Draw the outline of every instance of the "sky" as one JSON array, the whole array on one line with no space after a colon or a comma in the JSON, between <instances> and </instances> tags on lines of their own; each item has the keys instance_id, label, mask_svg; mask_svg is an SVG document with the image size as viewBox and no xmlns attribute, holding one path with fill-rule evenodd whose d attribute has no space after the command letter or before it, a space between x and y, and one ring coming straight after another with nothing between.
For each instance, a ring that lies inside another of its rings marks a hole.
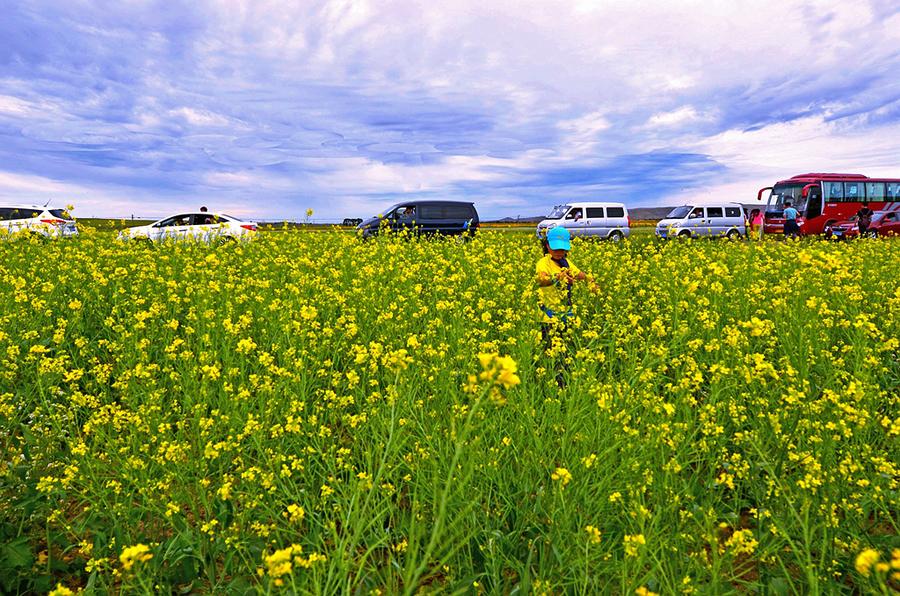
<instances>
[{"instance_id":1,"label":"sky","mask_svg":"<svg viewBox=\"0 0 900 596\"><path fill-rule=\"evenodd\" d=\"M401 200L437 198L474 201L482 219L546 214L554 205L573 200L622 201L631 207L675 205L698 198L752 202L758 189L802 172L825 171L900 177L900 5L894 0L667 0L475 0L179 1L121 0L114 2L0 0L0 200L74 205L76 217L158 217L204 204L214 211L265 220L304 218L307 208L321 221L372 215Z\"/></svg>"}]
</instances>

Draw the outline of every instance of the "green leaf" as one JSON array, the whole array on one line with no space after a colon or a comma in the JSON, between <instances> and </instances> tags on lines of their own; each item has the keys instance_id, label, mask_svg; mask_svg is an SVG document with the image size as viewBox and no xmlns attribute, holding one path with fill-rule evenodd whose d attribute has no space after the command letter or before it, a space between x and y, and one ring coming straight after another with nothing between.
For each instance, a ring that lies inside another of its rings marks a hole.
<instances>
[{"instance_id":1,"label":"green leaf","mask_svg":"<svg viewBox=\"0 0 900 596\"><path fill-rule=\"evenodd\" d=\"M0 546L0 568L13 569L30 567L34 561L34 556L26 537L21 537Z\"/></svg>"}]
</instances>

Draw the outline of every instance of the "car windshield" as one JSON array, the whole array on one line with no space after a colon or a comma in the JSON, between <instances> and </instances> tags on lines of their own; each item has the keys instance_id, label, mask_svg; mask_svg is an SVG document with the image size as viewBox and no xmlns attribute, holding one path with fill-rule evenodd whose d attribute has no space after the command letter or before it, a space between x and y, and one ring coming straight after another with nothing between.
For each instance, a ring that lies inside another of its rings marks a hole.
<instances>
[{"instance_id":1,"label":"car windshield","mask_svg":"<svg viewBox=\"0 0 900 596\"><path fill-rule=\"evenodd\" d=\"M667 215L666 219L682 219L688 215L691 212L692 208L691 206L681 206L674 209Z\"/></svg>"},{"instance_id":2,"label":"car windshield","mask_svg":"<svg viewBox=\"0 0 900 596\"><path fill-rule=\"evenodd\" d=\"M890 212L875 212L872 217L872 222L875 223L879 222L885 218L888 214Z\"/></svg>"},{"instance_id":3,"label":"car windshield","mask_svg":"<svg viewBox=\"0 0 900 596\"><path fill-rule=\"evenodd\" d=\"M561 219L567 213L570 208L569 205L558 205L553 209L546 219Z\"/></svg>"},{"instance_id":4,"label":"car windshield","mask_svg":"<svg viewBox=\"0 0 900 596\"><path fill-rule=\"evenodd\" d=\"M802 183L800 184L792 184L776 185L771 192L767 206L767 211L783 211L785 207L785 202L790 201L795 209L801 213L805 211L807 199L802 197L802 188L807 185Z\"/></svg>"}]
</instances>

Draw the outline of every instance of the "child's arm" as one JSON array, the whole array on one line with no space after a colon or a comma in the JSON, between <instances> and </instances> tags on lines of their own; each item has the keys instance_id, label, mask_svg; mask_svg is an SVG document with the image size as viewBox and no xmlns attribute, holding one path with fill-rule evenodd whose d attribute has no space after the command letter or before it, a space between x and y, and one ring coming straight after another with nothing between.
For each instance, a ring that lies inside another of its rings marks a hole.
<instances>
[{"instance_id":1,"label":"child's arm","mask_svg":"<svg viewBox=\"0 0 900 596\"><path fill-rule=\"evenodd\" d=\"M537 285L540 287L545 287L553 285L554 281L552 277L546 272L542 271L537 271Z\"/></svg>"}]
</instances>

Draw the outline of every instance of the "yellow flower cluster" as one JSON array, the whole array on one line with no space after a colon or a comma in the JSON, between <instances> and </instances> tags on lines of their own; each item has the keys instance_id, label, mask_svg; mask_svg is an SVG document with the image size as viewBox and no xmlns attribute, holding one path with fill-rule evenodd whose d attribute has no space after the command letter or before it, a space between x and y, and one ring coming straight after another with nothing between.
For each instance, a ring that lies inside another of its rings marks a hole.
<instances>
[{"instance_id":1,"label":"yellow flower cluster","mask_svg":"<svg viewBox=\"0 0 900 596\"><path fill-rule=\"evenodd\" d=\"M896 585L892 542L900 474L895 445L900 432L900 279L896 274L897 241L712 243L574 242L570 258L598 281L597 293L573 286L574 317L549 340L541 335L533 266L542 253L530 233L482 230L472 241L386 236L363 243L348 233L308 229L264 231L251 243L214 247L199 244L121 247L109 232L87 233L66 243L0 242L0 503L0 525L13 531L3 585L22 593L37 591L34 575L48 568L62 587L115 591L265 591L280 581L296 592L462 592L473 588L502 593L535 589L600 593L606 589L712 593L771 591L865 593Z\"/></svg>"},{"instance_id":2,"label":"yellow flower cluster","mask_svg":"<svg viewBox=\"0 0 900 596\"><path fill-rule=\"evenodd\" d=\"M121 553L119 559L124 570L129 571L137 563L142 563L148 561L154 557L147 545L143 544L136 544L136 545L124 548Z\"/></svg>"}]
</instances>

